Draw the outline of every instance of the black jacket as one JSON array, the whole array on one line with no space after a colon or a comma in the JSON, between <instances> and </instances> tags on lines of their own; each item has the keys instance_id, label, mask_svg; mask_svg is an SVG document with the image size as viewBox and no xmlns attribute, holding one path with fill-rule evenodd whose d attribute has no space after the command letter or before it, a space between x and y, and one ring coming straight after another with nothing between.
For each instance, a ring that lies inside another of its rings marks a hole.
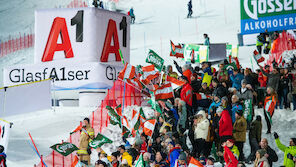
<instances>
[{"instance_id":1,"label":"black jacket","mask_svg":"<svg viewBox=\"0 0 296 167\"><path fill-rule=\"evenodd\" d=\"M227 87L226 89L223 85L219 84L215 89L214 87L213 95L216 95L221 98L228 95L228 92Z\"/></svg>"},{"instance_id":2,"label":"black jacket","mask_svg":"<svg viewBox=\"0 0 296 167\"><path fill-rule=\"evenodd\" d=\"M272 163L275 162L279 161L278 160L278 157L276 153L273 149L268 146L266 150L267 154L269 155L268 158L267 157L270 167L272 167ZM259 146L259 149L261 149L261 146Z\"/></svg>"}]
</instances>

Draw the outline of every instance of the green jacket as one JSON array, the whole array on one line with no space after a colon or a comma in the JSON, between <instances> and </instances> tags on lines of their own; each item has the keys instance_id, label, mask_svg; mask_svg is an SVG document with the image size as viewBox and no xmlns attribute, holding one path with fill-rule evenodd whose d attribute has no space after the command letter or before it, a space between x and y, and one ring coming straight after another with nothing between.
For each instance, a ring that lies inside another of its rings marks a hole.
<instances>
[{"instance_id":1,"label":"green jacket","mask_svg":"<svg viewBox=\"0 0 296 167\"><path fill-rule=\"evenodd\" d=\"M287 158L287 154L289 153L293 155L294 157L296 154L296 146L290 146L288 147L282 144L279 139L276 139L275 141L277 146L280 150L284 152L284 161L283 166L288 167L294 167L295 165L293 160Z\"/></svg>"},{"instance_id":2,"label":"green jacket","mask_svg":"<svg viewBox=\"0 0 296 167\"><path fill-rule=\"evenodd\" d=\"M230 149L231 151L237 159L238 159L238 158L240 154L239 150L238 150L237 146L233 145L234 146Z\"/></svg>"},{"instance_id":3,"label":"green jacket","mask_svg":"<svg viewBox=\"0 0 296 167\"><path fill-rule=\"evenodd\" d=\"M262 128L262 124L261 121L258 121L256 120L252 122L250 126L249 135L249 137L250 139L255 138L259 144L260 140L261 141Z\"/></svg>"},{"instance_id":4,"label":"green jacket","mask_svg":"<svg viewBox=\"0 0 296 167\"><path fill-rule=\"evenodd\" d=\"M246 140L246 136L247 124L246 120L242 115L240 118L236 120L233 126L233 136L235 140L235 141L240 142L245 142Z\"/></svg>"}]
</instances>

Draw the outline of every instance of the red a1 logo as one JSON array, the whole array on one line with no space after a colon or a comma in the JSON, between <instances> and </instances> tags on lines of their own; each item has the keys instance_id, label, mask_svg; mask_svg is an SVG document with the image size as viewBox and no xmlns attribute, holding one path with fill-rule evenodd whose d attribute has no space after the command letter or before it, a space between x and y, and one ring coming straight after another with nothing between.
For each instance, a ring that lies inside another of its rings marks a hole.
<instances>
[{"instance_id":1,"label":"red a1 logo","mask_svg":"<svg viewBox=\"0 0 296 167\"><path fill-rule=\"evenodd\" d=\"M41 61L46 62L53 61L55 52L59 51L63 51L65 58L74 58L74 52L72 47L68 29L65 18L60 17L56 17L53 21L49 35L47 41L43 54ZM104 42L101 53L100 62L108 62L109 57L110 53L115 55L115 61L122 61L119 53L120 45L120 41L118 35L117 24L113 19L109 19L107 29L105 36ZM76 42L83 42L83 17L84 11L80 10L71 20L71 26L76 25ZM122 16L122 20L119 24L119 30L122 31L122 46L126 48L127 46L127 20L126 16ZM61 40L61 43L58 43L59 36ZM113 40L113 45L112 43Z\"/></svg>"}]
</instances>

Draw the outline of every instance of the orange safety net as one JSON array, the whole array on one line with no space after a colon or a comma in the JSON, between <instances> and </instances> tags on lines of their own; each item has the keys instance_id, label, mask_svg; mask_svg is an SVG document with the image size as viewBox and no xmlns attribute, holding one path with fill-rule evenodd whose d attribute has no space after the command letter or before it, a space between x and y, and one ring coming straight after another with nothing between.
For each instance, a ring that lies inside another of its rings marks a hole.
<instances>
[{"instance_id":1,"label":"orange safety net","mask_svg":"<svg viewBox=\"0 0 296 167\"><path fill-rule=\"evenodd\" d=\"M143 95L140 90L131 85L120 80L116 80L112 88L108 90L107 94L104 100L102 100L101 105L89 116L90 122L96 134L103 131L109 124L108 111L105 106L110 106L114 108L119 105L124 103L124 107L135 105L141 106L142 100ZM66 157L56 152L54 150L51 154L43 158L43 160L48 167L70 167L75 158L76 152L74 152ZM71 135L67 141L74 144L78 147L79 143L80 133L76 132ZM36 167L42 167L41 161ZM125 91L123 90L125 86Z\"/></svg>"}]
</instances>

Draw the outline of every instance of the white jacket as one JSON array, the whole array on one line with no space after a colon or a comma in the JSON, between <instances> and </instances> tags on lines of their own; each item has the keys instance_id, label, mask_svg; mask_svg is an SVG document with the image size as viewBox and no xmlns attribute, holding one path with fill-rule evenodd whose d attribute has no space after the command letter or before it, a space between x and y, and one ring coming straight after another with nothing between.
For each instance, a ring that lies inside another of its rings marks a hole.
<instances>
[{"instance_id":1,"label":"white jacket","mask_svg":"<svg viewBox=\"0 0 296 167\"><path fill-rule=\"evenodd\" d=\"M203 117L200 123L198 123L195 127L194 134L194 138L197 139L204 139L206 140L208 135L209 125L209 121L206 117L205 112L206 111L202 110L200 111L199 111L198 115L202 115Z\"/></svg>"},{"instance_id":2,"label":"white jacket","mask_svg":"<svg viewBox=\"0 0 296 167\"><path fill-rule=\"evenodd\" d=\"M266 157L264 155L259 161L257 164L258 167L261 167L262 164L264 165L262 167L270 167L269 163Z\"/></svg>"}]
</instances>

